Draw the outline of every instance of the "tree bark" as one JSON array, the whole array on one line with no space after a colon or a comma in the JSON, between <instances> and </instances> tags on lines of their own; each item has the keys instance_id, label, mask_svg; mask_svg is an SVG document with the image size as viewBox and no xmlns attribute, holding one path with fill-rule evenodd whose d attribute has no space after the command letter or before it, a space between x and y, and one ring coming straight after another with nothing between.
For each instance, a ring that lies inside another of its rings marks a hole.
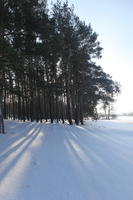
<instances>
[{"instance_id":1,"label":"tree bark","mask_svg":"<svg viewBox=\"0 0 133 200\"><path fill-rule=\"evenodd\" d=\"M4 126L3 112L2 105L2 95L0 91L0 133L4 133L3 134L5 133Z\"/></svg>"}]
</instances>

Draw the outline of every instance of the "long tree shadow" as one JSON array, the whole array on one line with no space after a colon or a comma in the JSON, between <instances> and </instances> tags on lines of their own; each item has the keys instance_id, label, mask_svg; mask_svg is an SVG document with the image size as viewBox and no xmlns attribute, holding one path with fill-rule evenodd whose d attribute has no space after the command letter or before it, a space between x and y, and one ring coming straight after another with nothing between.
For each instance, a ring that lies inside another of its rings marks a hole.
<instances>
[{"instance_id":1,"label":"long tree shadow","mask_svg":"<svg viewBox=\"0 0 133 200\"><path fill-rule=\"evenodd\" d=\"M133 182L130 175L132 171L133 165L132 158L133 154L125 154L122 150L122 146L117 148L117 145L111 146L109 138L107 144L107 137L105 141L98 138L105 136L100 133L96 132L92 133L90 129L81 129L76 127L72 128L67 127L65 136L64 141L64 148L66 148L68 153L71 158L72 156L73 163L71 163L75 169L75 173L77 173L77 177L79 177L79 182L83 182L83 185L89 183L92 188L95 192L93 193L99 192L99 188L104 191L109 189L108 194L112 191L115 190L119 198L119 186L123 192L123 196L126 196L128 191L127 183L132 184ZM103 199L107 199L104 197L106 196L103 192ZM93 134L98 135L99 133L99 137L93 136ZM109 200L113 197L108 197ZM90 194L91 192L93 190L90 190Z\"/></svg>"},{"instance_id":2,"label":"long tree shadow","mask_svg":"<svg viewBox=\"0 0 133 200\"><path fill-rule=\"evenodd\" d=\"M75 127L67 127L66 133L67 132L69 132L68 137L77 143L82 147L83 145L83 149L85 147L91 147L95 149L96 147L96 150L99 145L101 149L105 147L106 148L112 148L112 151L117 153L118 150L122 155L125 151L128 154L132 154L133 138L133 130L125 130L127 131L120 129L112 129L114 130L107 128L109 129L102 129L98 127L77 126ZM82 138L83 140L84 138L84 144L83 142Z\"/></svg>"},{"instance_id":3,"label":"long tree shadow","mask_svg":"<svg viewBox=\"0 0 133 200\"><path fill-rule=\"evenodd\" d=\"M122 141L123 139L111 134L109 130L92 127L78 126L70 126L66 124L51 124L47 123L40 125L41 124L27 125L27 132L26 134L22 132L22 137L18 138L18 135L10 139L12 143L11 147L6 151L1 154L0 162L0 166L4 166L1 171L0 179L3 180L14 167L23 156L36 138L41 132L44 137L39 137L39 146L41 141L41 148L36 148L35 152L32 144L31 153L34 154L33 158L26 169L26 173L24 173L23 180L19 180L23 185L28 184L33 188L31 198L35 199L36 193L48 196L51 199L71 199L69 200L78 199L82 199L86 200L91 199L96 199L109 200L116 199L115 195L113 196L108 196L112 192L117 193L119 199L120 195L118 186L119 184L125 199L127 192L126 184L128 180L131 186L133 183L132 179L130 178L130 174L132 171L133 164L132 159L132 154L128 152L131 147L131 143L128 150ZM68 197L64 195L60 196L60 192L62 189L65 193L73 188L72 194ZM37 160L39 163L34 169L33 160ZM32 172L27 178L27 173L31 172L32 167ZM118 145L118 139L122 140ZM35 190L38 184L39 189ZM110 139L114 136L114 139ZM4 164L7 163L7 166ZM33 172L34 176L32 177ZM122 135L124 135L123 131Z\"/></svg>"},{"instance_id":4,"label":"long tree shadow","mask_svg":"<svg viewBox=\"0 0 133 200\"><path fill-rule=\"evenodd\" d=\"M5 125L7 126L7 134L5 134L5 140L6 140L4 144L0 145L0 156L4 154L5 152L9 151L10 148L12 148L12 146L16 146L17 143L23 139L27 137L31 130L38 126L38 124L36 123L25 122L24 124L24 122L8 121L7 122Z\"/></svg>"},{"instance_id":5,"label":"long tree shadow","mask_svg":"<svg viewBox=\"0 0 133 200\"><path fill-rule=\"evenodd\" d=\"M70 199L78 198L78 195L82 196L78 199L83 199L88 200L89 196L94 197L98 197L95 199L101 199L101 197L98 198L99 188L102 188L102 191L104 191L112 180L114 183L117 176L118 170L112 166L109 160L105 160L109 153L105 154L107 146L105 141L95 137L87 131L81 128L73 126L73 127L65 125L48 125L49 133L47 136L48 141L48 145L45 153L49 155L44 157L46 160L44 168L44 176L47 182L45 185L45 194L49 189L47 188L53 186L53 192L55 196L55 199L58 199L58 190L59 190L58 186L59 184L60 190L64 190L63 187L66 187L65 191L70 189L71 186L73 189L72 195ZM76 195L78 190L80 190L80 194ZM123 181L120 177L118 182ZM111 190L115 189L115 184ZM58 185L56 181L58 177L58 184ZM51 175L52 177L52 184L51 181ZM62 184L62 181L66 183Z\"/></svg>"},{"instance_id":6,"label":"long tree shadow","mask_svg":"<svg viewBox=\"0 0 133 200\"><path fill-rule=\"evenodd\" d=\"M33 142L37 137L39 134L41 129L41 125L39 124L37 124L33 126L35 127L30 128L30 132L26 132L28 133L21 139L19 137L15 137L12 142L14 143L14 144L12 148L11 148L0 156L0 163L1 167L4 166L2 170L0 170L1 174L0 175L0 180L2 181L4 177L8 174L8 172L12 170L12 169L17 163ZM20 139L20 142L16 140ZM17 144L15 144L16 141ZM6 162L6 166L5 164Z\"/></svg>"}]
</instances>

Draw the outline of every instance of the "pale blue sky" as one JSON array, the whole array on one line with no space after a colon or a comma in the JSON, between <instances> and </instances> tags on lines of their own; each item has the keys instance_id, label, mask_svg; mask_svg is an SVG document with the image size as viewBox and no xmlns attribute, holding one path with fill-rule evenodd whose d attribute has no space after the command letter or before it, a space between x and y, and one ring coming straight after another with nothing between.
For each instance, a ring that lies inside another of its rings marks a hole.
<instances>
[{"instance_id":1,"label":"pale blue sky","mask_svg":"<svg viewBox=\"0 0 133 200\"><path fill-rule=\"evenodd\" d=\"M103 67L104 71L112 75L113 79L120 82L122 86L121 89L122 91L118 98L117 102L115 106L116 112L120 113L125 112L133 112L133 60L132 62L133 56L133 0L68 0L69 4L74 4L75 9L75 13L83 20L88 24L91 23L92 27L99 35L98 39L101 43L101 45L104 49L102 59L98 63Z\"/></svg>"}]
</instances>

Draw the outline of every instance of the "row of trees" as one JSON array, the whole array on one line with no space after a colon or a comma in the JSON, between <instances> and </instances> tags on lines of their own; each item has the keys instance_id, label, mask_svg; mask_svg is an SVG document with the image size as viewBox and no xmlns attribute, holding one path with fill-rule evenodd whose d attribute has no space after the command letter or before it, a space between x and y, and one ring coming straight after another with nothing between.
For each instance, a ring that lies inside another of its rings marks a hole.
<instances>
[{"instance_id":1,"label":"row of trees","mask_svg":"<svg viewBox=\"0 0 133 200\"><path fill-rule=\"evenodd\" d=\"M91 25L87 25L74 14L73 8L70 8L67 2L62 3L58 1L54 4L50 14L46 12L46 2L37 0L25 0L21 1L7 0L1 0L0 13L0 126L0 132L4 132L3 119L11 118L14 119L35 121L51 120L51 124L55 120L62 120L63 124L66 119L72 125L74 120L76 124L83 123L83 118L89 116L96 118L97 114L96 108L97 104L101 101L107 104L114 101L114 95L119 93L119 85L113 81L111 77L103 71L101 67L96 65L94 60L101 57L102 48L97 40L97 35L92 29Z\"/></svg>"}]
</instances>

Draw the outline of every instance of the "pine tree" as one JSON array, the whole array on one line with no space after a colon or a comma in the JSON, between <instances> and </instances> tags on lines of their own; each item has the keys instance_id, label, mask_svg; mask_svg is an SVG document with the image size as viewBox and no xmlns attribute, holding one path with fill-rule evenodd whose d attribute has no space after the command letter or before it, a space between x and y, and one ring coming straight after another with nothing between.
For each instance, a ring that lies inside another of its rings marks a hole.
<instances>
[{"instance_id":1,"label":"pine tree","mask_svg":"<svg viewBox=\"0 0 133 200\"><path fill-rule=\"evenodd\" d=\"M114 82L110 76L104 72L101 67L96 65L95 60L100 58L102 50L98 41L98 36L93 30L91 25L87 25L76 16L73 9L69 7L68 2L62 4L59 0L53 7L52 14L47 13L46 8L46 2L35 0L31 1L27 0L22 1L6 0L1 1L0 14L0 120L1 128L0 132L4 132L3 114L5 118L43 122L43 120L50 120L52 124L55 119L58 123L61 120L63 124L67 119L70 125L75 122L78 126L79 123L83 124L84 117L90 116L97 119L97 105L102 102L108 105L113 102L116 94L119 93L119 87L118 83Z\"/></svg>"}]
</instances>

